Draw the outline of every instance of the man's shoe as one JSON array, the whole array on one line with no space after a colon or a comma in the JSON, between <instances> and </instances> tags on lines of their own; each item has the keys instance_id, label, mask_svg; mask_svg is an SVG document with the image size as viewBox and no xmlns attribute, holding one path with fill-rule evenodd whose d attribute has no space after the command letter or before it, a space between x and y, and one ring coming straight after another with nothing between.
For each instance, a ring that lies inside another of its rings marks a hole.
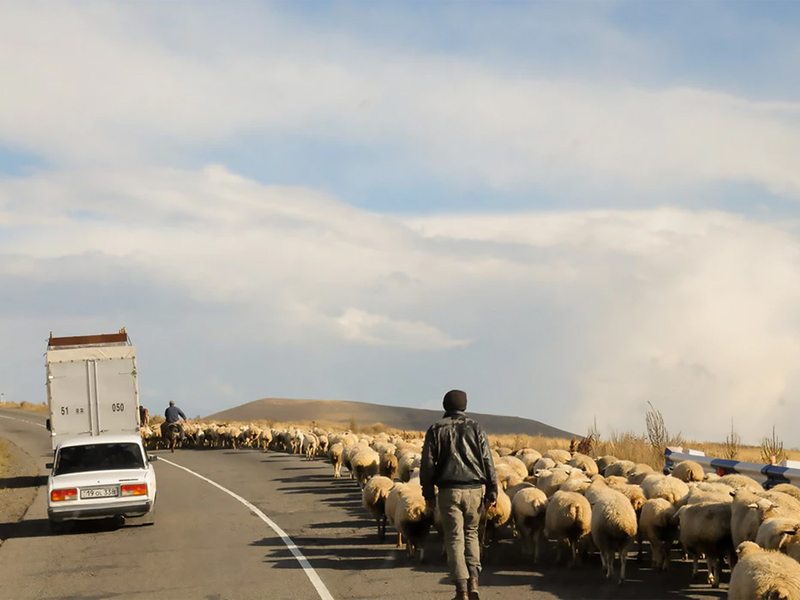
<instances>
[{"instance_id":1,"label":"man's shoe","mask_svg":"<svg viewBox=\"0 0 800 600\"><path fill-rule=\"evenodd\" d=\"M469 592L465 591L458 591L457 590L456 595L453 599L454 600L470 600L470 597Z\"/></svg>"}]
</instances>

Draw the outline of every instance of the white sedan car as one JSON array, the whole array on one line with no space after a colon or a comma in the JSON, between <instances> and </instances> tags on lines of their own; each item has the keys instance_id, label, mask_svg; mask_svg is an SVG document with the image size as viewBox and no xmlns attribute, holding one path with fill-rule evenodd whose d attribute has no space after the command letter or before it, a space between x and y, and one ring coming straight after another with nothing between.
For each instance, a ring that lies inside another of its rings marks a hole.
<instances>
[{"instance_id":1,"label":"white sedan car","mask_svg":"<svg viewBox=\"0 0 800 600\"><path fill-rule=\"evenodd\" d=\"M102 436L74 438L61 442L56 449L54 461L48 480L48 516L52 530L57 531L64 521L115 517L128 519L133 518L145 523L153 523L156 494L156 474L151 462L157 458L148 456L138 435L104 435Z\"/></svg>"}]
</instances>

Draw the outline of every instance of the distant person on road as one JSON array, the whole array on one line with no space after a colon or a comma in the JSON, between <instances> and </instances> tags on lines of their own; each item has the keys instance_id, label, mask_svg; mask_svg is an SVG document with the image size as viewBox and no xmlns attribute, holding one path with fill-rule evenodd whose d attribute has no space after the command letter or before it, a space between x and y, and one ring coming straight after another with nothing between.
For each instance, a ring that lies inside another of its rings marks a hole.
<instances>
[{"instance_id":1,"label":"distant person on road","mask_svg":"<svg viewBox=\"0 0 800 600\"><path fill-rule=\"evenodd\" d=\"M497 500L497 486L495 470L486 434L478 423L465 415L468 395L462 390L450 390L443 398L444 416L428 429L423 446L420 474L423 495L429 510L434 510L437 502L434 486L438 487L438 500L451 579L457 588L454 600L480 600L478 580L481 569L478 529L482 511L492 506Z\"/></svg>"},{"instance_id":2,"label":"distant person on road","mask_svg":"<svg viewBox=\"0 0 800 600\"><path fill-rule=\"evenodd\" d=\"M170 401L165 413L166 424L171 425L177 423L181 420L187 420L187 418L181 409L177 407L174 401ZM183 442L185 438L185 434L182 426L179 423L181 441Z\"/></svg>"}]
</instances>

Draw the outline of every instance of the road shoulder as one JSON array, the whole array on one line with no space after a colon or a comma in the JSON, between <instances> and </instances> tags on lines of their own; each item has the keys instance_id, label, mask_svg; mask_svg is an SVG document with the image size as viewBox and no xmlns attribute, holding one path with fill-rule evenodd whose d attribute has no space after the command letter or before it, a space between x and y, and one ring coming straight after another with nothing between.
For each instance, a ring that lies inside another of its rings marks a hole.
<instances>
[{"instance_id":1,"label":"road shoulder","mask_svg":"<svg viewBox=\"0 0 800 600\"><path fill-rule=\"evenodd\" d=\"M10 526L20 521L34 500L42 480L35 459L11 442L4 438L0 438L0 546L7 536Z\"/></svg>"}]
</instances>

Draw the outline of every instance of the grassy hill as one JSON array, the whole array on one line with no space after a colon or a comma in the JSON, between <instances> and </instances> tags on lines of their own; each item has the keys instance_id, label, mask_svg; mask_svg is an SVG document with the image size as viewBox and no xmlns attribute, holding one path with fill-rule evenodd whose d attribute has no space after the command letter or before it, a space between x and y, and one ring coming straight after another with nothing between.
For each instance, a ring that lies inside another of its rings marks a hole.
<instances>
[{"instance_id":1,"label":"grassy hill","mask_svg":"<svg viewBox=\"0 0 800 600\"><path fill-rule=\"evenodd\" d=\"M282 422L307 422L314 421L340 423L346 428L352 421L361 426L379 423L398 429L413 431L425 431L431 423L440 418L444 411L380 405L348 401L267 398L254 401L210 415L205 419L221 421L241 421L272 420ZM531 419L468 412L469 416L477 420L489 434L522 434L526 435L563 438L582 437Z\"/></svg>"}]
</instances>

